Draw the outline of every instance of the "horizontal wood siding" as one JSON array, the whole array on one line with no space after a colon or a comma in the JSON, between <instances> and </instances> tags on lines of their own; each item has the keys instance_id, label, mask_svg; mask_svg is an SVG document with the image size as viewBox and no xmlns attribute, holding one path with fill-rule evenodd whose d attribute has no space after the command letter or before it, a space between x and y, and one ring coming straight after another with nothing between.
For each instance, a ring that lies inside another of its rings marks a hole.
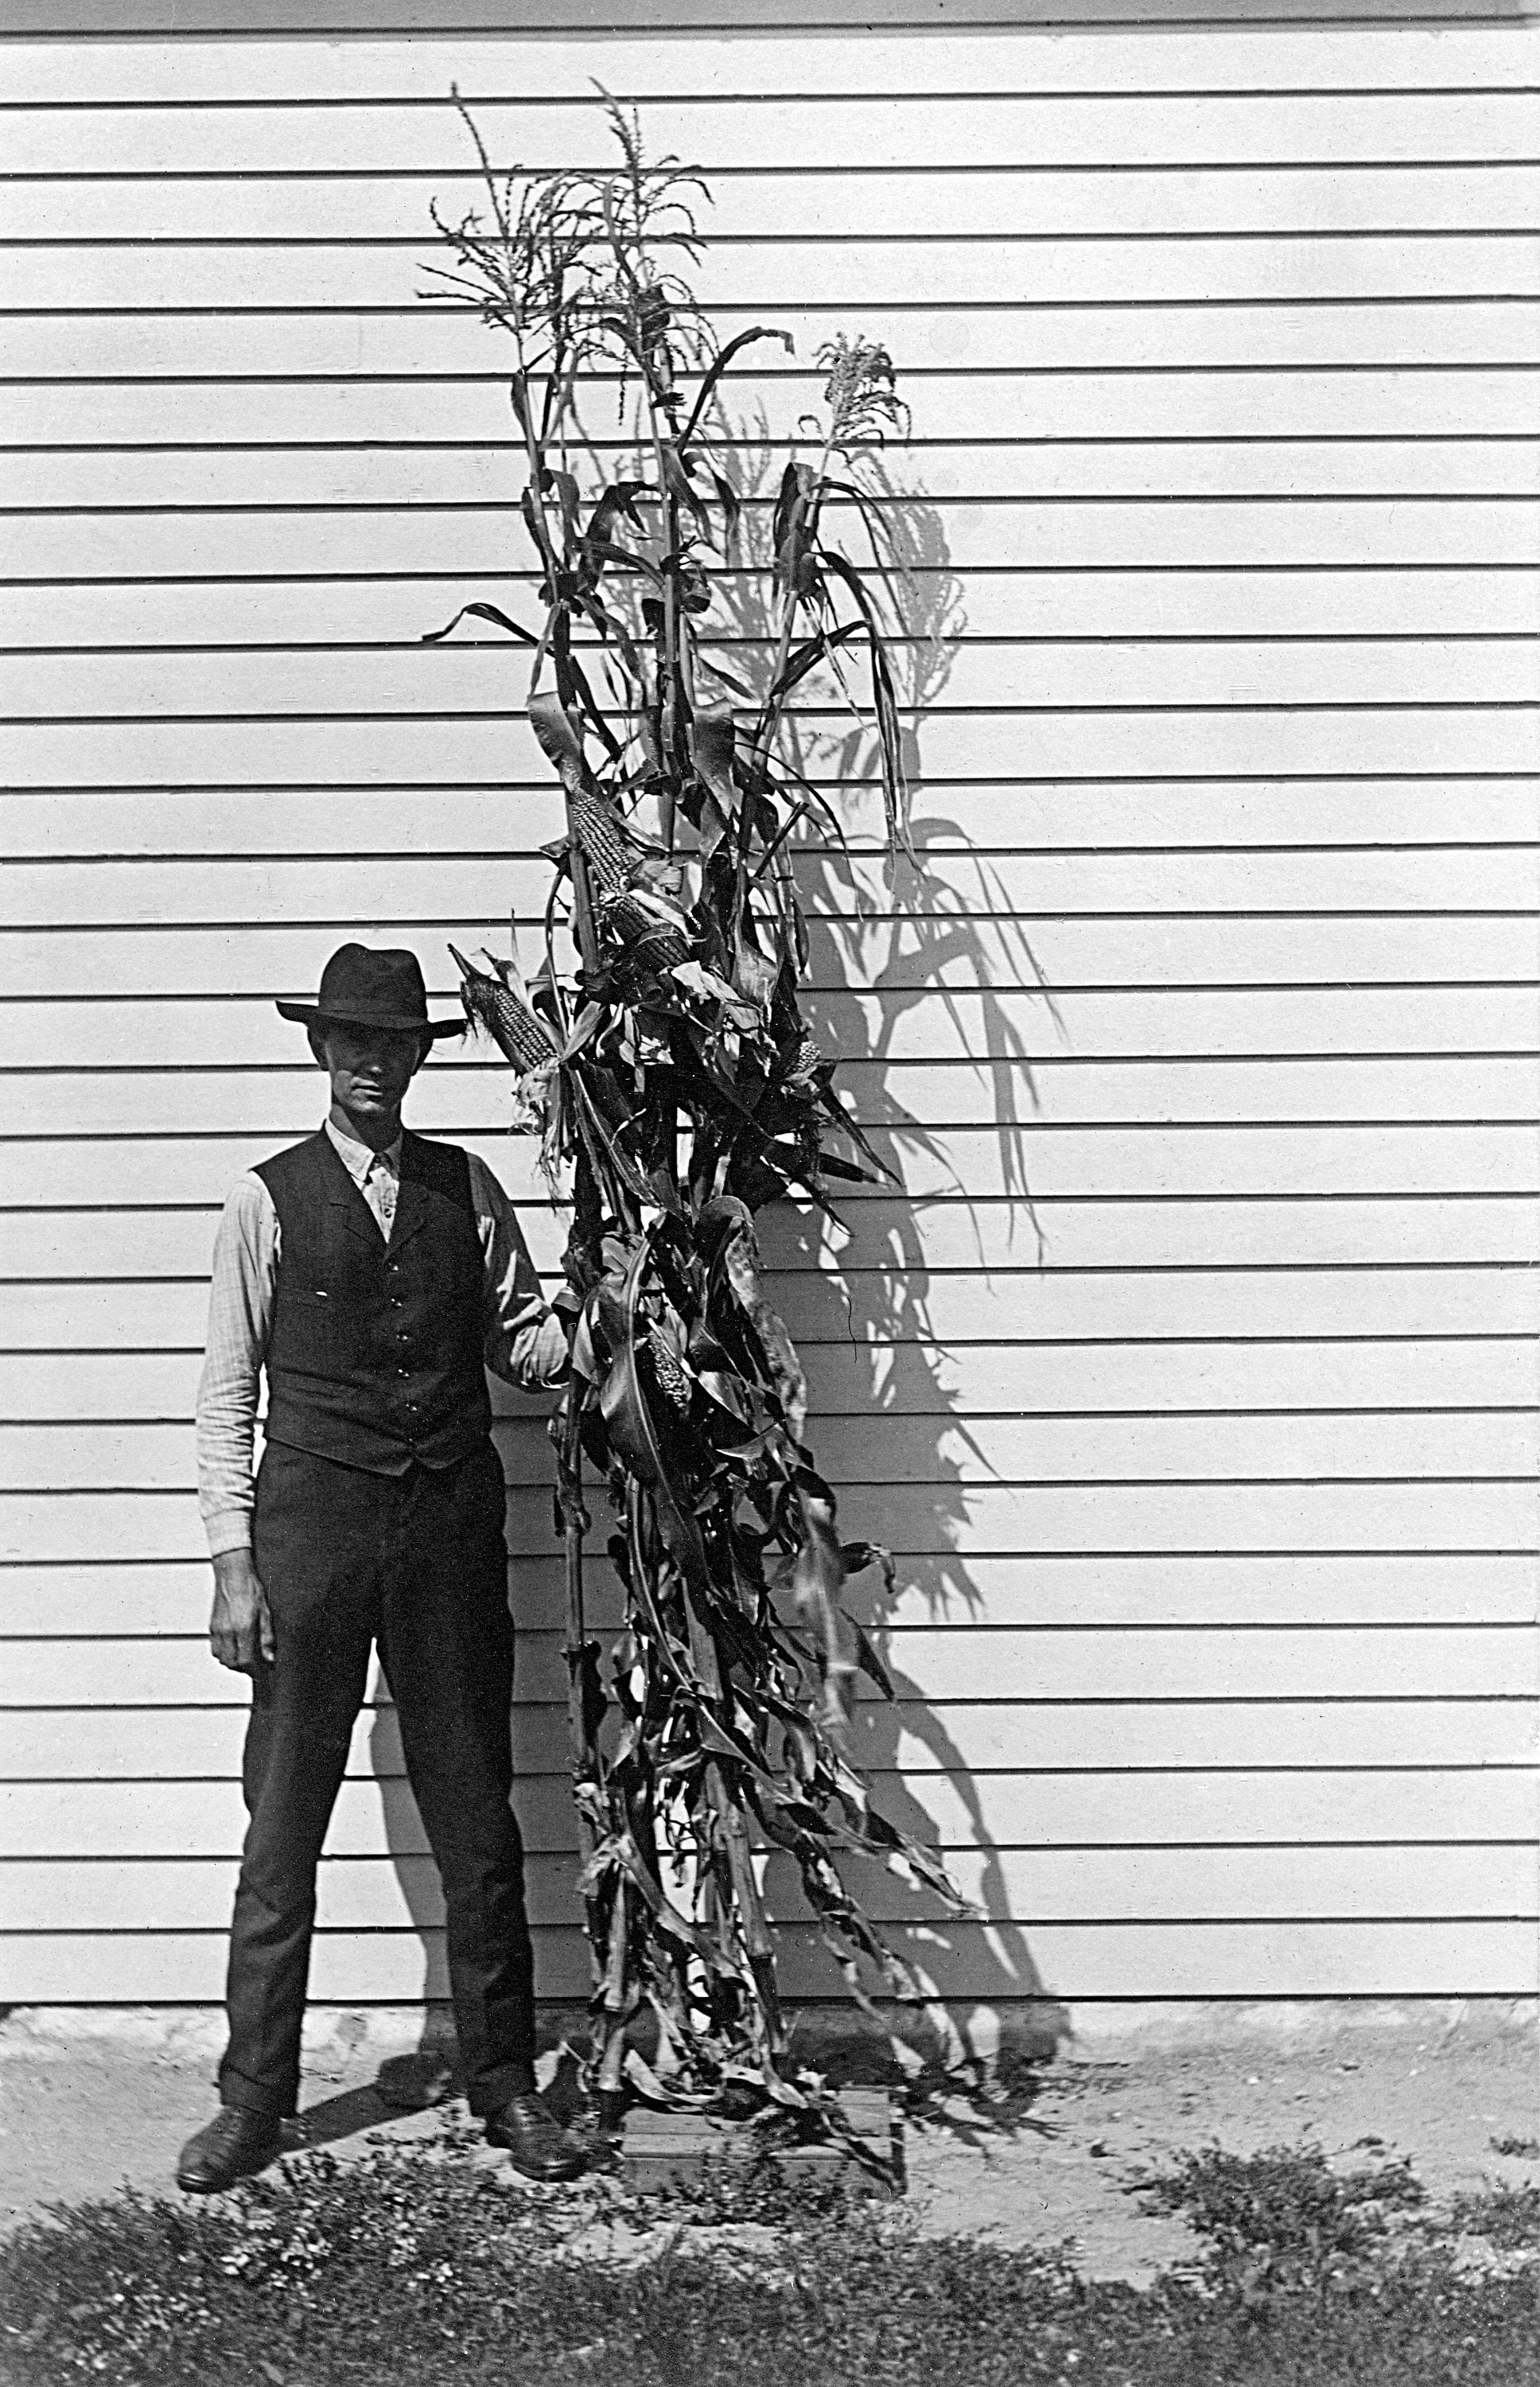
<instances>
[{"instance_id":1,"label":"horizontal wood siding","mask_svg":"<svg viewBox=\"0 0 1540 2387\"><path fill-rule=\"evenodd\" d=\"M894 880L875 852L876 789L849 796L852 852L804 850L818 1029L899 1181L846 1204L843 1229L765 1220L775 1293L808 1358L819 1448L852 1528L895 1545L897 1597L864 1605L899 1697L862 1701L856 1731L890 1812L940 1845L985 1919L955 1926L888 1876L863 1885L941 1993L971 2001L1533 1990L1538 1085L1535 605L1540 589L1534 37L1521 27L777 35L727 34L1 44L0 703L4 730L0 1217L3 1999L95 2002L214 2000L239 1838L243 1684L210 1662L190 1431L214 1219L234 1172L316 1121L318 1083L271 997L306 991L344 934L414 946L440 1005L453 994L447 949L538 921L558 810L506 649L420 642L470 597L526 591L502 358L482 331L421 301L429 203L473 203L448 84L464 86L499 161L602 159L590 77L641 103L649 137L708 170L713 245L701 282L725 329L783 321L797 354L739 376L746 524L721 652L761 639L770 486L837 327L891 347L914 424L884 466L915 632L900 661L925 878ZM313 1993L349 2003L443 1994L442 1910L384 1688L360 1716L324 1867ZM561 1708L561 1606L538 1404L499 1393L522 1657L513 1720L543 1991L583 1991ZM564 1226L505 1118L502 1072L453 1052L415 1090L415 1122L481 1150L516 1195L540 1268L555 1274ZM774 1865L794 1992L837 1986ZM832 772L833 690L809 681L801 723L816 776Z\"/></svg>"}]
</instances>

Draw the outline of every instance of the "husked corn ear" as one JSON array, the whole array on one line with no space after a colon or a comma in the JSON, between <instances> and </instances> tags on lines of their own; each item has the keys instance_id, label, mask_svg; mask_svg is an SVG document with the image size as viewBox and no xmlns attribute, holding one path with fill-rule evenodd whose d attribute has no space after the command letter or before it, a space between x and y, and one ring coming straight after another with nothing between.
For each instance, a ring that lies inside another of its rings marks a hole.
<instances>
[{"instance_id":1,"label":"husked corn ear","mask_svg":"<svg viewBox=\"0 0 1540 2387\"><path fill-rule=\"evenodd\" d=\"M489 1034L516 1070L522 1074L551 1059L554 1048L549 1033L533 1012L517 1001L509 989L493 977L473 967L451 944L449 949L461 973L461 999L468 1017Z\"/></svg>"},{"instance_id":2,"label":"husked corn ear","mask_svg":"<svg viewBox=\"0 0 1540 2387\"><path fill-rule=\"evenodd\" d=\"M653 959L665 966L686 959L689 951L687 938L668 921L663 920L634 894L625 893L605 901L604 909L605 922L628 946L650 942L655 947Z\"/></svg>"},{"instance_id":3,"label":"husked corn ear","mask_svg":"<svg viewBox=\"0 0 1540 2387\"><path fill-rule=\"evenodd\" d=\"M632 864L628 842L618 820L609 807L584 789L569 795L569 817L578 843L602 891L612 894L623 891L628 883Z\"/></svg>"},{"instance_id":4,"label":"husked corn ear","mask_svg":"<svg viewBox=\"0 0 1540 2387\"><path fill-rule=\"evenodd\" d=\"M786 1075L785 1083L789 1090L800 1092L811 1092L816 1084L816 1072L823 1056L813 1037L804 1035L800 1042L794 1061Z\"/></svg>"},{"instance_id":5,"label":"husked corn ear","mask_svg":"<svg viewBox=\"0 0 1540 2387\"><path fill-rule=\"evenodd\" d=\"M663 1335L654 1330L647 1339L660 1387L672 1406L682 1412L689 1408L691 1395L690 1381L673 1348Z\"/></svg>"}]
</instances>

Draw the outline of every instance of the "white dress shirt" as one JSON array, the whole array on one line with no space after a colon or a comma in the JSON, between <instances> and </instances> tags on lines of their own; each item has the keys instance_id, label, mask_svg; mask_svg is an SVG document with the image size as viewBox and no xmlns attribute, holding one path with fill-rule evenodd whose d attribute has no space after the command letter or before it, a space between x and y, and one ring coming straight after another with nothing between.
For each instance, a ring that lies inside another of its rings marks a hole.
<instances>
[{"instance_id":1,"label":"white dress shirt","mask_svg":"<svg viewBox=\"0 0 1540 2387\"><path fill-rule=\"evenodd\" d=\"M196 1401L196 1451L200 1510L211 1555L250 1545L254 1497L254 1442L261 1374L272 1318L281 1246L281 1227L268 1185L254 1170L239 1177L224 1206L214 1253L206 1357ZM534 1266L506 1192L477 1156L469 1154L471 1200L484 1261L483 1357L489 1370L525 1390L554 1383L566 1372L567 1345L564 1330L541 1295ZM401 1138L380 1154L347 1136L327 1118L325 1131L387 1239L394 1217L399 1179Z\"/></svg>"}]
</instances>

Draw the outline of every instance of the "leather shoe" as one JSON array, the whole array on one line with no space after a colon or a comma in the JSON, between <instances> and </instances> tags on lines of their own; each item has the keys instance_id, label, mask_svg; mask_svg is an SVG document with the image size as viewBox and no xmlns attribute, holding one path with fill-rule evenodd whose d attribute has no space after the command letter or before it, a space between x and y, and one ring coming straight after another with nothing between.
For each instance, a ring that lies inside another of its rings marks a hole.
<instances>
[{"instance_id":1,"label":"leather shoe","mask_svg":"<svg viewBox=\"0 0 1540 2387\"><path fill-rule=\"evenodd\" d=\"M231 2187L237 2179L262 2170L283 2149L283 2129L279 2118L225 2105L209 2124L184 2144L179 2159L176 2177L181 2189L196 2193L217 2192Z\"/></svg>"},{"instance_id":2,"label":"leather shoe","mask_svg":"<svg viewBox=\"0 0 1540 2387\"><path fill-rule=\"evenodd\" d=\"M538 2181L563 2181L576 2177L585 2167L586 2156L536 2093L515 2096L486 2120L486 2137L490 2144L509 2150L511 2166L525 2176Z\"/></svg>"}]
</instances>

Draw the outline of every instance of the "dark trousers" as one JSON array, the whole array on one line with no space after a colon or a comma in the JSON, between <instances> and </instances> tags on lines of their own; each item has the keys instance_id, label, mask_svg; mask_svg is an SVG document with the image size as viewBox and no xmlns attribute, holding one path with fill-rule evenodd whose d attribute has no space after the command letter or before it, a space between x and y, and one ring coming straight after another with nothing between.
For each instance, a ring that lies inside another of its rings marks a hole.
<instances>
[{"instance_id":1,"label":"dark trousers","mask_svg":"<svg viewBox=\"0 0 1540 2387\"><path fill-rule=\"evenodd\" d=\"M448 1972L463 2072L472 2110L485 2115L534 2085L533 1956L524 1904L522 1840L511 1808L513 1631L508 1608L503 1475L490 1443L449 1468L382 1477L270 1443L258 1476L253 1556L272 1611L277 1658L256 1685L243 1765L248 1824L231 1937L227 1998L230 2035L219 2078L224 2103L279 2116L297 2110L301 2030L316 1901L316 1871L376 1643L398 1715L407 1769L446 1893Z\"/></svg>"}]
</instances>

